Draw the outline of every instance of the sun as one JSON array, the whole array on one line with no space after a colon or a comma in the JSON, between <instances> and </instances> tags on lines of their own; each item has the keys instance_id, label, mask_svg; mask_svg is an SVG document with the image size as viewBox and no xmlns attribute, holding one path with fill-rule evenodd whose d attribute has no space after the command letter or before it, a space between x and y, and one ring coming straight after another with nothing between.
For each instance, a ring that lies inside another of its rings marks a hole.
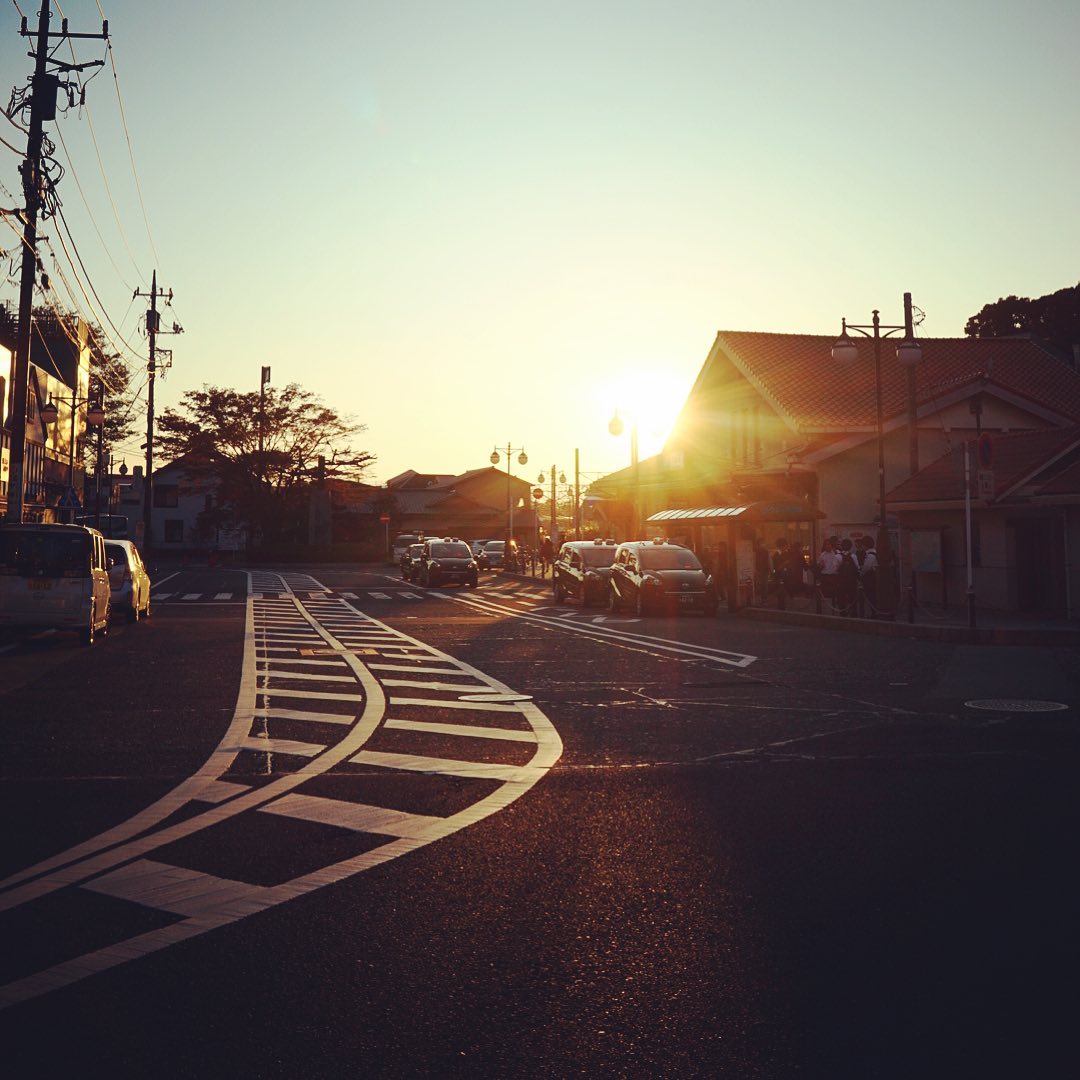
<instances>
[{"instance_id":1,"label":"sun","mask_svg":"<svg viewBox=\"0 0 1080 1080\"><path fill-rule=\"evenodd\" d=\"M598 388L597 395L606 408L617 412L628 430L636 423L638 430L640 455L644 457L660 452L688 396L689 388L685 381L662 369L641 369L626 372Z\"/></svg>"}]
</instances>

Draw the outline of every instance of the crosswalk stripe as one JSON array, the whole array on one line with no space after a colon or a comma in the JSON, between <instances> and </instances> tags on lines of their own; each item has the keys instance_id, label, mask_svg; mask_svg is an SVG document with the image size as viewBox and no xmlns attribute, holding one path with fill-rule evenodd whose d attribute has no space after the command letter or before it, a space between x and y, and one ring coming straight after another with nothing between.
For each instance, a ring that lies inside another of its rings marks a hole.
<instances>
[{"instance_id":1,"label":"crosswalk stripe","mask_svg":"<svg viewBox=\"0 0 1080 1080\"><path fill-rule=\"evenodd\" d=\"M268 896L271 890L266 887L223 878L184 868L142 859L83 884L83 889L190 917L222 904L258 896Z\"/></svg>"},{"instance_id":2,"label":"crosswalk stripe","mask_svg":"<svg viewBox=\"0 0 1080 1080\"><path fill-rule=\"evenodd\" d=\"M362 702L364 697L360 694L351 694L302 690L293 690L282 688L259 688L258 693L272 697L301 697L314 700L328 700L354 702Z\"/></svg>"},{"instance_id":3,"label":"crosswalk stripe","mask_svg":"<svg viewBox=\"0 0 1080 1080\"><path fill-rule=\"evenodd\" d=\"M279 739L256 736L247 736L242 743L243 749L265 752L288 754L310 758L324 752L326 748L324 745L306 743L294 740Z\"/></svg>"},{"instance_id":4,"label":"crosswalk stripe","mask_svg":"<svg viewBox=\"0 0 1080 1080\"><path fill-rule=\"evenodd\" d=\"M471 684L403 679L382 679L383 686L408 687L420 689L458 691L473 693L491 690L490 686L475 682Z\"/></svg>"},{"instance_id":5,"label":"crosswalk stripe","mask_svg":"<svg viewBox=\"0 0 1080 1080\"><path fill-rule=\"evenodd\" d=\"M231 593L222 592L215 594L214 599L219 600L227 600L232 599L233 594Z\"/></svg>"},{"instance_id":6,"label":"crosswalk stripe","mask_svg":"<svg viewBox=\"0 0 1080 1080\"><path fill-rule=\"evenodd\" d=\"M547 769L539 767L504 765L401 754L362 751L349 759L355 764L458 777L495 780L506 782L531 783L543 776Z\"/></svg>"},{"instance_id":7,"label":"crosswalk stripe","mask_svg":"<svg viewBox=\"0 0 1080 1080\"><path fill-rule=\"evenodd\" d=\"M275 814L352 830L390 836L415 838L434 825L442 823L442 818L408 813L387 808L297 793L292 793L258 808L261 812Z\"/></svg>"},{"instance_id":8,"label":"crosswalk stripe","mask_svg":"<svg viewBox=\"0 0 1080 1080\"><path fill-rule=\"evenodd\" d=\"M283 709L268 707L255 710L254 715L257 718L305 721L346 725L352 725L355 721L355 717L349 714L335 713L327 713L303 710Z\"/></svg>"},{"instance_id":9,"label":"crosswalk stripe","mask_svg":"<svg viewBox=\"0 0 1080 1080\"><path fill-rule=\"evenodd\" d=\"M390 728L437 734L533 743L537 743L537 735L531 730L523 730L415 721L388 719L385 723L386 728Z\"/></svg>"},{"instance_id":10,"label":"crosswalk stripe","mask_svg":"<svg viewBox=\"0 0 1080 1080\"><path fill-rule=\"evenodd\" d=\"M200 593L189 593L183 595L182 599L187 600L195 600L200 598L202 594Z\"/></svg>"}]
</instances>

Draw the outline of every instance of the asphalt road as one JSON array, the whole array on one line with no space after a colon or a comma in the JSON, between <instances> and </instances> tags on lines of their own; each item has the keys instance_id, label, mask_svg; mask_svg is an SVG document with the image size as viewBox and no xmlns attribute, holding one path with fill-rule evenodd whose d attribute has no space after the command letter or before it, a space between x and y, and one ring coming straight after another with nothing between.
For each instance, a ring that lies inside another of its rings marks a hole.
<instances>
[{"instance_id":1,"label":"asphalt road","mask_svg":"<svg viewBox=\"0 0 1080 1080\"><path fill-rule=\"evenodd\" d=\"M1078 960L1076 834L1080 654L1068 649L953 646L717 618L619 617L554 602L543 584L489 576L478 590L420 590L374 568L258 571L236 571L185 570L156 583L154 616L85 650L64 634L0 647L0 800L8 826L0 855L0 1030L7 1076L310 1077L1071 1077ZM1028 712L1031 700L1065 708Z\"/></svg>"}]
</instances>

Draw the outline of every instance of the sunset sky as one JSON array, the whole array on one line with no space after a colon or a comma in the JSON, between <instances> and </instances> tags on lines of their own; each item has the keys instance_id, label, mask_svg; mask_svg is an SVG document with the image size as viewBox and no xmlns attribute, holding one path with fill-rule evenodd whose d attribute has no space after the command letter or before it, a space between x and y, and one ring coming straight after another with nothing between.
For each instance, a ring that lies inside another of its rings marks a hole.
<instances>
[{"instance_id":1,"label":"sunset sky","mask_svg":"<svg viewBox=\"0 0 1080 1080\"><path fill-rule=\"evenodd\" d=\"M841 319L901 322L904 290L925 313L923 336L959 336L969 315L1004 294L1038 296L1079 281L1080 7L1072 0L882 4L862 2L553 2L396 0L308 4L103 0L141 197L134 179L110 62L87 85L87 104L47 126L67 173L58 185L71 233L98 298L138 358L146 357L135 288L148 289L154 267L186 332L158 343L174 350L172 368L158 386L159 410L203 383L258 390L260 366L271 365L274 384L297 382L369 427L361 442L380 459L370 478L381 482L406 469L452 473L486 465L494 445L527 449L529 479L552 464L571 473L575 446L587 475L628 465L629 441L607 433L613 409L640 422L642 456L658 450L719 329L838 333ZM2 0L0 42L3 99L31 73L18 12L35 24L40 0ZM0 144L0 206L21 204L17 154ZM101 29L97 0L69 0L61 6L74 32ZM43 225L82 309L87 310L51 220ZM75 42L80 61L105 56L101 41ZM0 118L0 136L18 149L26 137ZM0 299L17 304L17 285L8 279ZM126 449L129 466L139 462L138 439ZM18 249L6 226L0 248Z\"/></svg>"}]
</instances>

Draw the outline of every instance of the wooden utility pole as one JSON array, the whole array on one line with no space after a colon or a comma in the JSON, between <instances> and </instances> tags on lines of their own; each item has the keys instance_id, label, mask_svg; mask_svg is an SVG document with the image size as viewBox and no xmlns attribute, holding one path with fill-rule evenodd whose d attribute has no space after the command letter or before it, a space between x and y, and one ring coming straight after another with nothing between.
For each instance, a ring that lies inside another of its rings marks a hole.
<instances>
[{"instance_id":1,"label":"wooden utility pole","mask_svg":"<svg viewBox=\"0 0 1080 1080\"><path fill-rule=\"evenodd\" d=\"M108 23L103 21L101 34L78 34L69 32L66 17L59 33L50 33L51 7L49 0L42 0L36 34L35 67L30 90L30 113L26 156L21 166L24 198L19 308L12 376L12 407L10 421L10 457L7 514L7 521L18 523L22 521L25 499L24 463L25 459L26 420L34 291L37 267L37 221L48 179L42 168L43 122L56 119L57 96L62 84L57 74L49 70L50 64L60 71L79 71L90 66L99 66L103 60L79 65L64 63L49 55L50 39L87 38L108 39ZM27 19L23 16L20 33L24 37L35 37L35 32L28 29Z\"/></svg>"},{"instance_id":2,"label":"wooden utility pole","mask_svg":"<svg viewBox=\"0 0 1080 1080\"><path fill-rule=\"evenodd\" d=\"M147 313L146 322L149 344L147 415L147 430L145 448L145 472L143 488L143 560L148 560L153 546L152 527L153 485L153 447L155 404L154 394L157 369L156 337L160 330L160 314L157 309L157 299L161 297L171 304L173 294L171 288L167 293L156 285L156 268L152 275L152 285L149 293L136 290L132 297L147 296L150 300L150 308Z\"/></svg>"}]
</instances>

